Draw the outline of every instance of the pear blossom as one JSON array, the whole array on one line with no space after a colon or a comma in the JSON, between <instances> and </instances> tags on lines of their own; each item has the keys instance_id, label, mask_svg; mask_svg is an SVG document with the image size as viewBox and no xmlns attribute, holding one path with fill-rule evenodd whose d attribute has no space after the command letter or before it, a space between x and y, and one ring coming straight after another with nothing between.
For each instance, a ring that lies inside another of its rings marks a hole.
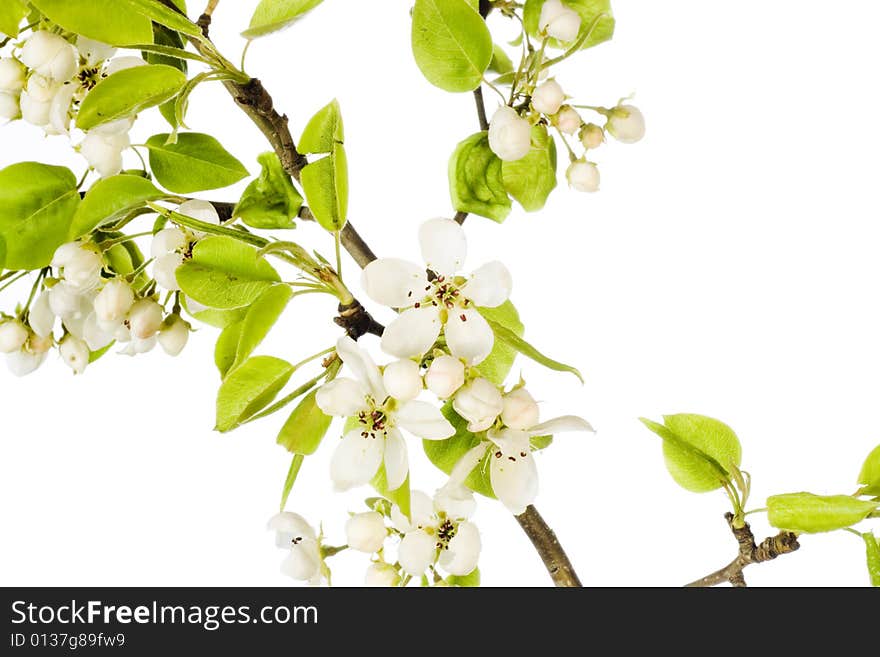
<instances>
[{"instance_id":1,"label":"pear blossom","mask_svg":"<svg viewBox=\"0 0 880 657\"><path fill-rule=\"evenodd\" d=\"M638 142L644 137L646 130L644 117L641 111L633 105L619 105L608 112L608 119L606 125L607 131L616 139L622 143L629 144Z\"/></svg>"},{"instance_id":2,"label":"pear blossom","mask_svg":"<svg viewBox=\"0 0 880 657\"><path fill-rule=\"evenodd\" d=\"M491 120L488 131L488 139L491 150L501 159L505 161L518 161L527 155L531 147L531 125L527 120L520 117L516 110L508 106L502 106L496 111Z\"/></svg>"},{"instance_id":3,"label":"pear blossom","mask_svg":"<svg viewBox=\"0 0 880 657\"><path fill-rule=\"evenodd\" d=\"M25 88L27 68L21 62L14 58L10 57L0 57L0 91L14 96L20 93Z\"/></svg>"},{"instance_id":4,"label":"pear blossom","mask_svg":"<svg viewBox=\"0 0 880 657\"><path fill-rule=\"evenodd\" d=\"M387 531L384 518L379 512L370 511L353 515L347 522L345 528L348 547L366 553L375 553L381 549L387 536Z\"/></svg>"},{"instance_id":5,"label":"pear blossom","mask_svg":"<svg viewBox=\"0 0 880 657\"><path fill-rule=\"evenodd\" d=\"M158 343L167 354L174 357L180 354L187 344L190 332L192 327L187 321L181 318L177 313L165 320L162 327L157 336Z\"/></svg>"},{"instance_id":6,"label":"pear blossom","mask_svg":"<svg viewBox=\"0 0 880 657\"><path fill-rule=\"evenodd\" d=\"M557 113L565 100L565 94L562 88L556 80L552 79L546 81L536 88L531 97L532 107L537 111L548 116Z\"/></svg>"},{"instance_id":7,"label":"pear blossom","mask_svg":"<svg viewBox=\"0 0 880 657\"><path fill-rule=\"evenodd\" d=\"M79 146L79 151L86 159L90 167L94 169L102 177L109 177L120 173L123 168L123 152L131 145L128 133L106 134L93 130L88 132Z\"/></svg>"},{"instance_id":8,"label":"pear blossom","mask_svg":"<svg viewBox=\"0 0 880 657\"><path fill-rule=\"evenodd\" d=\"M149 63L139 57L135 56L124 56L122 57L117 57L110 60L105 70L106 77L121 71L136 67L145 66Z\"/></svg>"},{"instance_id":9,"label":"pear blossom","mask_svg":"<svg viewBox=\"0 0 880 657\"><path fill-rule=\"evenodd\" d=\"M191 200L183 203L178 207L177 212L182 215L213 225L220 225L221 221L218 213L216 209L210 202L201 200ZM207 234L200 231L192 230L192 234L198 239L204 238Z\"/></svg>"},{"instance_id":10,"label":"pear blossom","mask_svg":"<svg viewBox=\"0 0 880 657\"><path fill-rule=\"evenodd\" d=\"M62 82L71 79L77 71L78 59L76 48L62 37L53 33L41 30L33 33L24 44L21 50L20 59L28 67L35 70L38 75Z\"/></svg>"},{"instance_id":11,"label":"pear blossom","mask_svg":"<svg viewBox=\"0 0 880 657\"><path fill-rule=\"evenodd\" d=\"M15 320L8 320L0 323L0 353L8 354L20 350L28 340L29 334L27 329L22 322Z\"/></svg>"},{"instance_id":12,"label":"pear blossom","mask_svg":"<svg viewBox=\"0 0 880 657\"><path fill-rule=\"evenodd\" d=\"M560 109L552 118L553 123L563 134L573 135L578 131L583 123L583 120L577 111L569 105L563 105Z\"/></svg>"},{"instance_id":13,"label":"pear blossom","mask_svg":"<svg viewBox=\"0 0 880 657\"><path fill-rule=\"evenodd\" d=\"M18 377L23 377L35 371L45 360L47 354L53 343L52 337L44 338L31 334L23 346L18 350L6 354L6 361L7 367L12 374Z\"/></svg>"},{"instance_id":14,"label":"pear blossom","mask_svg":"<svg viewBox=\"0 0 880 657\"><path fill-rule=\"evenodd\" d=\"M35 74L29 77L27 84L19 99L22 118L27 122L40 127L46 126L49 122L53 99L60 89L60 84L48 78Z\"/></svg>"},{"instance_id":15,"label":"pear blossom","mask_svg":"<svg viewBox=\"0 0 880 657\"><path fill-rule=\"evenodd\" d=\"M465 382L465 366L461 360L452 356L444 354L435 358L431 363L424 377L426 387L440 399L449 399Z\"/></svg>"},{"instance_id":16,"label":"pear blossom","mask_svg":"<svg viewBox=\"0 0 880 657\"><path fill-rule=\"evenodd\" d=\"M79 35L76 42L76 47L81 57L85 60L86 66L93 67L111 58L116 52L116 48L110 45Z\"/></svg>"},{"instance_id":17,"label":"pear blossom","mask_svg":"<svg viewBox=\"0 0 880 657\"><path fill-rule=\"evenodd\" d=\"M119 323L123 321L135 302L135 296L130 284L122 278L117 278L107 282L95 298L93 304L96 317L98 321L107 324Z\"/></svg>"},{"instance_id":18,"label":"pear blossom","mask_svg":"<svg viewBox=\"0 0 880 657\"><path fill-rule=\"evenodd\" d=\"M377 303L405 310L385 329L381 342L384 351L399 358L408 358L423 355L434 345L442 330L452 355L461 358L471 366L482 362L491 352L494 342L494 333L476 307L497 307L508 299L512 286L511 274L502 263L495 261L485 264L468 276L458 274L465 260L467 245L463 229L455 221L441 218L427 221L420 227L419 238L426 268L404 260L389 258L378 259L367 265L362 274L362 285L367 294Z\"/></svg>"},{"instance_id":19,"label":"pear blossom","mask_svg":"<svg viewBox=\"0 0 880 657\"><path fill-rule=\"evenodd\" d=\"M114 340L114 331L109 329L114 327L109 327L107 323L104 323L98 320L96 312L92 312L84 319L82 327L82 338L85 342L91 351L98 351L110 345Z\"/></svg>"},{"instance_id":20,"label":"pear blossom","mask_svg":"<svg viewBox=\"0 0 880 657\"><path fill-rule=\"evenodd\" d=\"M18 95L14 95L6 92L0 92L0 119L10 120L14 120L21 117L21 109Z\"/></svg>"},{"instance_id":21,"label":"pear blossom","mask_svg":"<svg viewBox=\"0 0 880 657\"><path fill-rule=\"evenodd\" d=\"M605 132L601 127L593 123L588 123L583 125L579 133L579 139L586 150L598 148L605 140Z\"/></svg>"},{"instance_id":22,"label":"pear blossom","mask_svg":"<svg viewBox=\"0 0 880 657\"><path fill-rule=\"evenodd\" d=\"M600 183L600 173L596 164L581 159L575 161L570 164L566 172L566 177L570 187L577 191L590 193L598 191Z\"/></svg>"},{"instance_id":23,"label":"pear blossom","mask_svg":"<svg viewBox=\"0 0 880 657\"><path fill-rule=\"evenodd\" d=\"M409 401L416 398L423 389L423 381L418 364L411 360L405 359L390 363L383 368L383 383L388 394L399 401Z\"/></svg>"},{"instance_id":24,"label":"pear blossom","mask_svg":"<svg viewBox=\"0 0 880 657\"><path fill-rule=\"evenodd\" d=\"M498 417L504 411L504 404L502 396L497 386L483 377L478 377L459 390L453 401L453 408L460 416L468 421L468 430L475 433L480 431L484 431L493 425Z\"/></svg>"},{"instance_id":25,"label":"pear blossom","mask_svg":"<svg viewBox=\"0 0 880 657\"><path fill-rule=\"evenodd\" d=\"M79 241L64 244L57 249L51 262L52 267L60 269L65 283L78 292L93 290L100 282L104 263L101 253L92 245Z\"/></svg>"},{"instance_id":26,"label":"pear blossom","mask_svg":"<svg viewBox=\"0 0 880 657\"><path fill-rule=\"evenodd\" d=\"M62 358L67 365L73 370L74 374L82 374L85 370L89 362L90 352L89 348L85 341L71 334L69 334L63 338L59 344L59 351Z\"/></svg>"},{"instance_id":27,"label":"pear blossom","mask_svg":"<svg viewBox=\"0 0 880 657\"><path fill-rule=\"evenodd\" d=\"M397 586L400 582L400 576L396 568L385 562L380 561L372 563L368 568L365 577L365 585L368 587L392 587Z\"/></svg>"},{"instance_id":28,"label":"pear blossom","mask_svg":"<svg viewBox=\"0 0 880 657\"><path fill-rule=\"evenodd\" d=\"M126 322L131 332L132 339L144 340L149 339L156 335L162 327L163 321L163 310L161 305L152 299L147 298L139 300L133 304L127 318Z\"/></svg>"},{"instance_id":29,"label":"pear blossom","mask_svg":"<svg viewBox=\"0 0 880 657\"><path fill-rule=\"evenodd\" d=\"M288 549L289 553L281 565L282 573L297 580L304 581L314 584L320 583L323 569L323 563L318 536L312 526L299 514L288 512L282 512L269 519L268 528L276 532L276 546L283 549Z\"/></svg>"},{"instance_id":30,"label":"pear blossom","mask_svg":"<svg viewBox=\"0 0 880 657\"><path fill-rule=\"evenodd\" d=\"M581 24L581 18L578 13L564 4L559 0L546 0L541 9L539 20L539 29L548 35L563 42L573 41L577 37Z\"/></svg>"},{"instance_id":31,"label":"pear blossom","mask_svg":"<svg viewBox=\"0 0 880 657\"><path fill-rule=\"evenodd\" d=\"M337 354L354 375L355 379L340 377L325 384L317 391L316 404L328 415L357 418L357 426L346 433L333 454L331 465L331 477L337 487L343 490L368 483L384 463L388 489L395 490L403 484L409 472L407 449L400 427L421 438L432 440L444 439L454 435L455 430L438 409L427 402L414 400L404 401L395 398L386 391L381 372L367 353L350 338L344 335L336 344Z\"/></svg>"},{"instance_id":32,"label":"pear blossom","mask_svg":"<svg viewBox=\"0 0 880 657\"><path fill-rule=\"evenodd\" d=\"M35 334L41 337L47 337L52 334L56 320L56 316L52 310L50 304L50 294L49 290L44 290L37 296L28 313L28 323Z\"/></svg>"}]
</instances>

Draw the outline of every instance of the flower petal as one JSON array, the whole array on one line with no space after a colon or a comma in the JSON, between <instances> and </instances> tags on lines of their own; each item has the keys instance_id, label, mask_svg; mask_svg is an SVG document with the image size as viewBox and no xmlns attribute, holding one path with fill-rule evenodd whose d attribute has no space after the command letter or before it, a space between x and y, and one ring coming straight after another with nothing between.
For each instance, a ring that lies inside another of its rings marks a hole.
<instances>
[{"instance_id":1,"label":"flower petal","mask_svg":"<svg viewBox=\"0 0 880 657\"><path fill-rule=\"evenodd\" d=\"M472 273L467 282L461 291L462 295L474 302L477 306L486 307L496 307L508 300L512 290L512 277L506 266L498 261L493 261L484 265Z\"/></svg>"},{"instance_id":2,"label":"flower petal","mask_svg":"<svg viewBox=\"0 0 880 657\"><path fill-rule=\"evenodd\" d=\"M448 482L444 487L458 487L462 486L471 473L480 463L485 455L486 451L490 446L490 442L482 441L463 455L454 466L450 473Z\"/></svg>"},{"instance_id":3,"label":"flower petal","mask_svg":"<svg viewBox=\"0 0 880 657\"><path fill-rule=\"evenodd\" d=\"M376 400L383 401L387 395L382 380L381 373L368 353L357 344L354 340L347 336L343 336L337 341L336 350L345 365L349 368L356 378Z\"/></svg>"},{"instance_id":4,"label":"flower petal","mask_svg":"<svg viewBox=\"0 0 880 657\"><path fill-rule=\"evenodd\" d=\"M445 326L445 332L447 344L454 356L464 359L469 365L476 365L483 361L491 352L494 345L494 333L486 321L477 310L470 308L457 312L451 312Z\"/></svg>"},{"instance_id":5,"label":"flower petal","mask_svg":"<svg viewBox=\"0 0 880 657\"><path fill-rule=\"evenodd\" d=\"M440 555L440 565L452 575L463 576L472 572L477 566L481 549L481 540L479 530L475 524L465 521L459 525L454 536L449 542L447 549L442 551Z\"/></svg>"},{"instance_id":6,"label":"flower petal","mask_svg":"<svg viewBox=\"0 0 880 657\"><path fill-rule=\"evenodd\" d=\"M443 415L439 409L428 402L414 400L405 403L397 410L395 417L400 426L418 437L433 440L445 439L455 434L455 429Z\"/></svg>"},{"instance_id":7,"label":"flower petal","mask_svg":"<svg viewBox=\"0 0 880 657\"><path fill-rule=\"evenodd\" d=\"M316 393L315 400L318 406L325 414L329 415L346 417L354 415L366 407L365 396L366 392L361 384L356 380L344 377L340 377L321 386Z\"/></svg>"},{"instance_id":8,"label":"flower petal","mask_svg":"<svg viewBox=\"0 0 880 657\"><path fill-rule=\"evenodd\" d=\"M463 485L454 485L450 482L438 489L435 495L434 502L435 509L439 512L444 512L449 517L456 519L464 519L470 517L476 509L476 502L472 492ZM480 459L485 451L480 452Z\"/></svg>"},{"instance_id":9,"label":"flower petal","mask_svg":"<svg viewBox=\"0 0 880 657\"><path fill-rule=\"evenodd\" d=\"M506 449L510 444L497 450L490 460L490 476L493 489L499 500L515 515L519 515L523 513L528 505L534 501L538 491L538 476L536 464L530 450L514 451Z\"/></svg>"},{"instance_id":10,"label":"flower petal","mask_svg":"<svg viewBox=\"0 0 880 657\"><path fill-rule=\"evenodd\" d=\"M356 429L347 433L340 442L333 455L330 468L331 478L337 488L344 490L368 483L376 473L382 461L385 447L385 440L381 437L363 437L360 431Z\"/></svg>"},{"instance_id":11,"label":"flower petal","mask_svg":"<svg viewBox=\"0 0 880 657\"><path fill-rule=\"evenodd\" d=\"M410 512L411 520L407 518L401 511L398 505L393 505L391 511L391 521L395 528L404 533L423 527L430 525L432 521L434 512L434 506L430 497L422 491L418 490L412 490L410 498Z\"/></svg>"},{"instance_id":12,"label":"flower petal","mask_svg":"<svg viewBox=\"0 0 880 657\"><path fill-rule=\"evenodd\" d=\"M402 568L409 574L413 576L420 576L433 561L436 554L436 542L434 538L422 530L415 530L406 534L399 545L398 554L398 560Z\"/></svg>"},{"instance_id":13,"label":"flower petal","mask_svg":"<svg viewBox=\"0 0 880 657\"><path fill-rule=\"evenodd\" d=\"M543 423L531 427L528 431L529 436L535 436L578 431L595 432L591 424L582 418L575 416L568 415L552 419Z\"/></svg>"},{"instance_id":14,"label":"flower petal","mask_svg":"<svg viewBox=\"0 0 880 657\"><path fill-rule=\"evenodd\" d=\"M361 281L362 288L373 301L394 308L408 307L425 296L425 288L428 284L425 268L405 260L394 258L382 258L373 261L366 266L362 272Z\"/></svg>"},{"instance_id":15,"label":"flower petal","mask_svg":"<svg viewBox=\"0 0 880 657\"><path fill-rule=\"evenodd\" d=\"M441 330L441 326L439 309L433 305L420 308L412 308L405 311L400 315L385 329L381 341L382 349L387 353L400 358L408 358L421 355L428 351L437 339Z\"/></svg>"},{"instance_id":16,"label":"flower petal","mask_svg":"<svg viewBox=\"0 0 880 657\"><path fill-rule=\"evenodd\" d=\"M305 539L292 547L290 552L281 565L281 572L286 575L294 579L301 581L305 581L312 580L316 575L320 573L320 553L316 541L308 539Z\"/></svg>"},{"instance_id":17,"label":"flower petal","mask_svg":"<svg viewBox=\"0 0 880 657\"><path fill-rule=\"evenodd\" d=\"M440 275L450 276L461 270L467 254L467 244L464 231L460 225L453 220L444 218L436 218L423 223L419 230L419 240L423 257L429 269Z\"/></svg>"},{"instance_id":18,"label":"flower petal","mask_svg":"<svg viewBox=\"0 0 880 657\"><path fill-rule=\"evenodd\" d=\"M408 459L406 443L400 431L396 429L391 429L386 436L384 459L388 490L391 491L397 490L405 481L408 474Z\"/></svg>"}]
</instances>

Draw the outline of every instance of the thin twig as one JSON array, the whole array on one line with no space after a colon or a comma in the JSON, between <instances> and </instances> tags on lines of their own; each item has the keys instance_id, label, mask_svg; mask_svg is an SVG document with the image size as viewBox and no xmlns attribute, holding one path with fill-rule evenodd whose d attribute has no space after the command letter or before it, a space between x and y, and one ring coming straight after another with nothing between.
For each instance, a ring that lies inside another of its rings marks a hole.
<instances>
[{"instance_id":1,"label":"thin twig","mask_svg":"<svg viewBox=\"0 0 880 657\"><path fill-rule=\"evenodd\" d=\"M523 514L514 517L532 542L554 582L557 587L581 587L582 585L570 561L552 529L546 523L533 505L529 505Z\"/></svg>"}]
</instances>

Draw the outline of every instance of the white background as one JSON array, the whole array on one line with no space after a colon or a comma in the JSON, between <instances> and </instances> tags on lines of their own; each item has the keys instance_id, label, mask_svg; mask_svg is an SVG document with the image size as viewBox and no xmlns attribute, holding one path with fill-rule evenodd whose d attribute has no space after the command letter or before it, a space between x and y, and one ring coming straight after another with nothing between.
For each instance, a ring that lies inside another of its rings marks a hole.
<instances>
[{"instance_id":1,"label":"white background","mask_svg":"<svg viewBox=\"0 0 880 657\"><path fill-rule=\"evenodd\" d=\"M559 67L557 80L581 103L611 105L633 91L648 120L648 136L638 145L605 144L596 154L603 176L601 193L584 196L560 187L541 214L514 212L503 226L476 217L467 221L472 266L501 257L514 273L514 295L531 341L548 353L581 367L587 385L522 360L519 365L548 418L563 413L581 413L599 429L597 436L563 435L539 460L542 482L537 506L557 531L586 585L680 585L728 562L736 550L722 517L728 503L722 493L695 495L678 488L663 468L659 442L636 418L695 411L723 419L738 432L754 483L753 508L777 492L851 493L863 458L880 439L876 416L880 366L877 153L880 149L880 102L876 74L880 7L865 1L675 2L617 0L617 37ZM215 329L204 328L176 361L158 352L134 359L113 355L74 380L57 357L26 380L0 374L0 509L3 513L0 582L9 585L288 585L265 521L274 513L290 459L273 441L283 415L223 436L211 432L217 376L211 361ZM297 135L310 115L336 95L344 111L352 184L350 217L379 254L416 258L416 226L424 219L449 213L446 160L457 142L477 129L471 96L441 93L422 79L409 54L409 0L367 3L330 0L294 29L252 44L246 69L262 78ZM867 583L862 544L840 532L802 538L802 551L746 572L755 585L861 585ZM496 503L483 500L477 518L485 542L481 565L485 585L546 585L550 580L515 521ZM327 474L331 442L306 462L289 503L341 543L345 510L358 510L368 490L333 495ZM214 134L255 172L255 157L267 144L218 86L204 85L194 95L188 122L193 129ZM339 331L330 321L332 302L297 300L262 350L294 361L332 343ZM0 167L24 159L84 167L63 141L17 123L0 129ZM256 2L221 2L212 31L222 50L235 60L244 42L238 36ZM341 555L334 559L337 584L359 584L367 559L362 555ZM443 481L414 445L411 450L416 486L431 491ZM330 253L330 242L315 226L296 230L296 239ZM164 128L155 112L144 114L132 135L137 142ZM234 201L239 188L208 195ZM347 260L345 274L356 284L356 267ZM17 299L5 294L2 308L11 312ZM759 538L769 530L758 516Z\"/></svg>"}]
</instances>

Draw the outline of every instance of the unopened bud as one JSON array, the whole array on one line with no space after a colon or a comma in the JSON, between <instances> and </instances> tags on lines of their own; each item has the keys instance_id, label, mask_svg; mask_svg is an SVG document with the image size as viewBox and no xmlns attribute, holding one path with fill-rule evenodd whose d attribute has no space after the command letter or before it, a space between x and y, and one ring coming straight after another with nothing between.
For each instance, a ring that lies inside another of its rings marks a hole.
<instances>
[{"instance_id":1,"label":"unopened bud","mask_svg":"<svg viewBox=\"0 0 880 657\"><path fill-rule=\"evenodd\" d=\"M491 150L501 159L505 161L516 161L527 155L531 147L531 127L528 121L520 117L514 109L504 105L498 109L493 116L488 131L488 139Z\"/></svg>"},{"instance_id":2,"label":"unopened bud","mask_svg":"<svg viewBox=\"0 0 880 657\"><path fill-rule=\"evenodd\" d=\"M598 168L595 164L584 160L578 160L570 164L566 172L566 177L571 188L577 191L590 193L598 191L600 182L600 176Z\"/></svg>"},{"instance_id":3,"label":"unopened bud","mask_svg":"<svg viewBox=\"0 0 880 657\"><path fill-rule=\"evenodd\" d=\"M536 88L531 97L532 106L537 111L548 116L557 113L565 100L565 93L559 84L554 80L548 80Z\"/></svg>"}]
</instances>

